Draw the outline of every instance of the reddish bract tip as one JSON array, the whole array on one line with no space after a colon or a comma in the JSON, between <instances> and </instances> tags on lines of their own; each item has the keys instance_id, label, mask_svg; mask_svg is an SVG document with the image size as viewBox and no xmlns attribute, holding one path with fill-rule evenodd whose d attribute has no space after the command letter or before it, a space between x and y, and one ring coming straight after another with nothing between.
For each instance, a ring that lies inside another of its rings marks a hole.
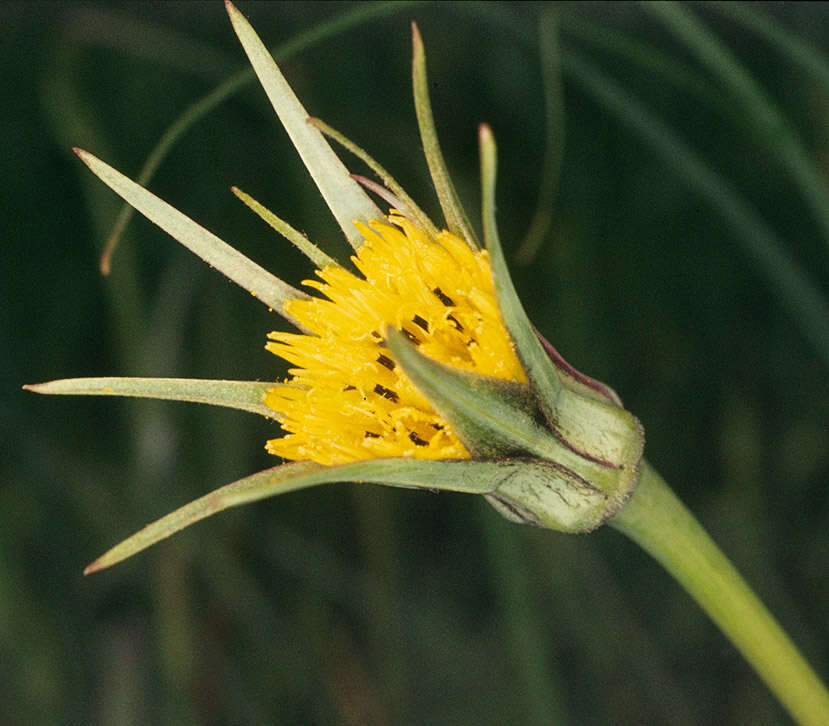
<instances>
[{"instance_id":1,"label":"reddish bract tip","mask_svg":"<svg viewBox=\"0 0 829 726\"><path fill-rule=\"evenodd\" d=\"M422 39L417 23L413 20L411 24L412 32L412 40L413 44L417 47L422 47Z\"/></svg>"}]
</instances>

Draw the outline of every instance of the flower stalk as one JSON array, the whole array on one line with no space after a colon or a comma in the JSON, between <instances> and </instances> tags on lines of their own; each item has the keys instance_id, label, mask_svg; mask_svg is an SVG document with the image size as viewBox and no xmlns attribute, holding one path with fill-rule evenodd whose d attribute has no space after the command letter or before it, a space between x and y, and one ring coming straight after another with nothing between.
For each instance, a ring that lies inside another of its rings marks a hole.
<instances>
[{"instance_id":1,"label":"flower stalk","mask_svg":"<svg viewBox=\"0 0 829 726\"><path fill-rule=\"evenodd\" d=\"M631 498L608 523L640 545L671 573L738 649L797 722L806 726L824 726L829 723L829 692L778 623L699 523L647 461L642 461L638 487Z\"/></svg>"}]
</instances>

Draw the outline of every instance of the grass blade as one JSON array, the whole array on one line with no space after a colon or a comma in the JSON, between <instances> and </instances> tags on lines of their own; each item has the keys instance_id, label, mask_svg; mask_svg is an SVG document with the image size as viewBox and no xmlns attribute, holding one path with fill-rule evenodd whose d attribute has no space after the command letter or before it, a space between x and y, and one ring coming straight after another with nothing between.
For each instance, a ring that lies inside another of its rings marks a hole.
<instances>
[{"instance_id":1,"label":"grass blade","mask_svg":"<svg viewBox=\"0 0 829 726\"><path fill-rule=\"evenodd\" d=\"M819 50L785 29L776 21L757 9L756 5L740 2L711 2L707 6L712 7L749 28L779 50L785 59L801 67L829 91L829 62Z\"/></svg>"},{"instance_id":2,"label":"grass blade","mask_svg":"<svg viewBox=\"0 0 829 726\"><path fill-rule=\"evenodd\" d=\"M565 112L561 73L559 38L559 10L551 10L542 14L539 24L539 48L541 71L544 90L545 119L546 123L544 157L535 211L526 234L515 255L516 262L521 265L530 264L535 258L550 231L555 211L555 202L557 194L565 141Z\"/></svg>"},{"instance_id":3,"label":"grass blade","mask_svg":"<svg viewBox=\"0 0 829 726\"><path fill-rule=\"evenodd\" d=\"M824 176L815 164L814 155L807 151L798 135L781 111L746 68L695 16L687 7L674 2L643 3L647 10L662 20L695 54L699 59L731 92L742 105L752 128L763 146L778 157L793 179L811 209L825 241L829 246L829 192Z\"/></svg>"},{"instance_id":4,"label":"grass blade","mask_svg":"<svg viewBox=\"0 0 829 726\"><path fill-rule=\"evenodd\" d=\"M569 50L563 57L565 71L604 107L616 116L665 160L689 186L706 199L726 220L744 252L773 290L781 306L789 312L795 324L816 349L825 363L829 366L829 307L821 292L812 282L798 263L792 259L777 236L745 199L669 128L575 51Z\"/></svg>"}]
</instances>

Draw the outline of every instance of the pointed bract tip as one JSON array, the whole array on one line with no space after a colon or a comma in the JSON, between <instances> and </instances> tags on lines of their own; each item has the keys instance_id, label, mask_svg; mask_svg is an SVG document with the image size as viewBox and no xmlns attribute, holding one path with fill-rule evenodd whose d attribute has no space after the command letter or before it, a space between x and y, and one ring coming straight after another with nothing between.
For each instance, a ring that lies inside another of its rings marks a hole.
<instances>
[{"instance_id":1,"label":"pointed bract tip","mask_svg":"<svg viewBox=\"0 0 829 726\"><path fill-rule=\"evenodd\" d=\"M231 191L237 199L242 200L246 205L250 201L254 201L248 194L235 185L231 185Z\"/></svg>"},{"instance_id":2,"label":"pointed bract tip","mask_svg":"<svg viewBox=\"0 0 829 726\"><path fill-rule=\"evenodd\" d=\"M102 163L95 155L85 150L78 147L73 147L74 152L83 163L93 171L96 175L100 176L95 169L97 165Z\"/></svg>"},{"instance_id":3,"label":"pointed bract tip","mask_svg":"<svg viewBox=\"0 0 829 726\"><path fill-rule=\"evenodd\" d=\"M101 563L101 559L99 558L85 567L83 571L83 575L86 576L93 574L106 567Z\"/></svg>"},{"instance_id":4,"label":"pointed bract tip","mask_svg":"<svg viewBox=\"0 0 829 726\"><path fill-rule=\"evenodd\" d=\"M359 174L349 174L349 176L365 188L373 192L389 204L392 209L408 217L412 218L412 213L409 205L384 186Z\"/></svg>"},{"instance_id":5,"label":"pointed bract tip","mask_svg":"<svg viewBox=\"0 0 829 726\"><path fill-rule=\"evenodd\" d=\"M225 0L225 8L232 25L238 34L240 25L243 27L249 23L241 11L229 0Z\"/></svg>"},{"instance_id":6,"label":"pointed bract tip","mask_svg":"<svg viewBox=\"0 0 829 726\"><path fill-rule=\"evenodd\" d=\"M423 45L422 41L422 37L419 30L417 23L413 20L411 24L412 34L412 39L413 45L416 50L421 49Z\"/></svg>"},{"instance_id":7,"label":"pointed bract tip","mask_svg":"<svg viewBox=\"0 0 829 726\"><path fill-rule=\"evenodd\" d=\"M51 385L54 381L46 382L34 384L25 384L21 386L22 390L39 394L50 394L55 392Z\"/></svg>"}]
</instances>

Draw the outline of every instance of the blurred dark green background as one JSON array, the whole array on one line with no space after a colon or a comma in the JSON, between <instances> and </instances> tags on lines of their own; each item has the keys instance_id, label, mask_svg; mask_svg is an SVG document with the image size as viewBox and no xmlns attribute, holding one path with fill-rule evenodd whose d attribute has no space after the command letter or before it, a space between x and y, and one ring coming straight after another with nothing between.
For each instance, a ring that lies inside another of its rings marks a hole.
<instances>
[{"instance_id":1,"label":"blurred dark green background","mask_svg":"<svg viewBox=\"0 0 829 726\"><path fill-rule=\"evenodd\" d=\"M0 495L0 722L10 724L785 724L787 717L733 648L656 564L612 529L577 538L508 525L480 499L340 485L306 491L220 515L107 572L83 579L83 566L138 527L205 492L274 463L262 449L274 426L240 412L132 400L36 397L19 386L59 377L112 374L273 380L285 372L263 348L266 333L282 321L142 219L132 221L108 279L97 272L97 257L120 205L70 152L78 144L134 177L159 137L182 112L246 64L220 3L5 3L1 4L3 273L0 283L0 427L4 443ZM409 21L417 19L426 42L435 113L446 156L471 215L478 216L476 124L489 121L500 143L499 219L518 287L534 322L574 365L614 386L646 426L649 458L687 502L823 675L829 674L829 338L827 326L829 86L820 68L829 26L826 4L754 6L799 45L785 48L712 6L685 5L738 65L706 65L695 45L657 14L633 4L397 4L285 60L285 72L308 108L370 150L430 212L437 214L417 136L409 82ZM306 263L231 196L237 184L336 254L344 244L256 84L252 83L193 125L166 158L150 187L270 270L296 283L311 273ZM559 29L566 137L549 232L536 256L522 241L533 216L546 158L544 88L557 85L538 49L538 23L545 13L548 30ZM271 47L366 4L244 2L239 5Z\"/></svg>"}]
</instances>

